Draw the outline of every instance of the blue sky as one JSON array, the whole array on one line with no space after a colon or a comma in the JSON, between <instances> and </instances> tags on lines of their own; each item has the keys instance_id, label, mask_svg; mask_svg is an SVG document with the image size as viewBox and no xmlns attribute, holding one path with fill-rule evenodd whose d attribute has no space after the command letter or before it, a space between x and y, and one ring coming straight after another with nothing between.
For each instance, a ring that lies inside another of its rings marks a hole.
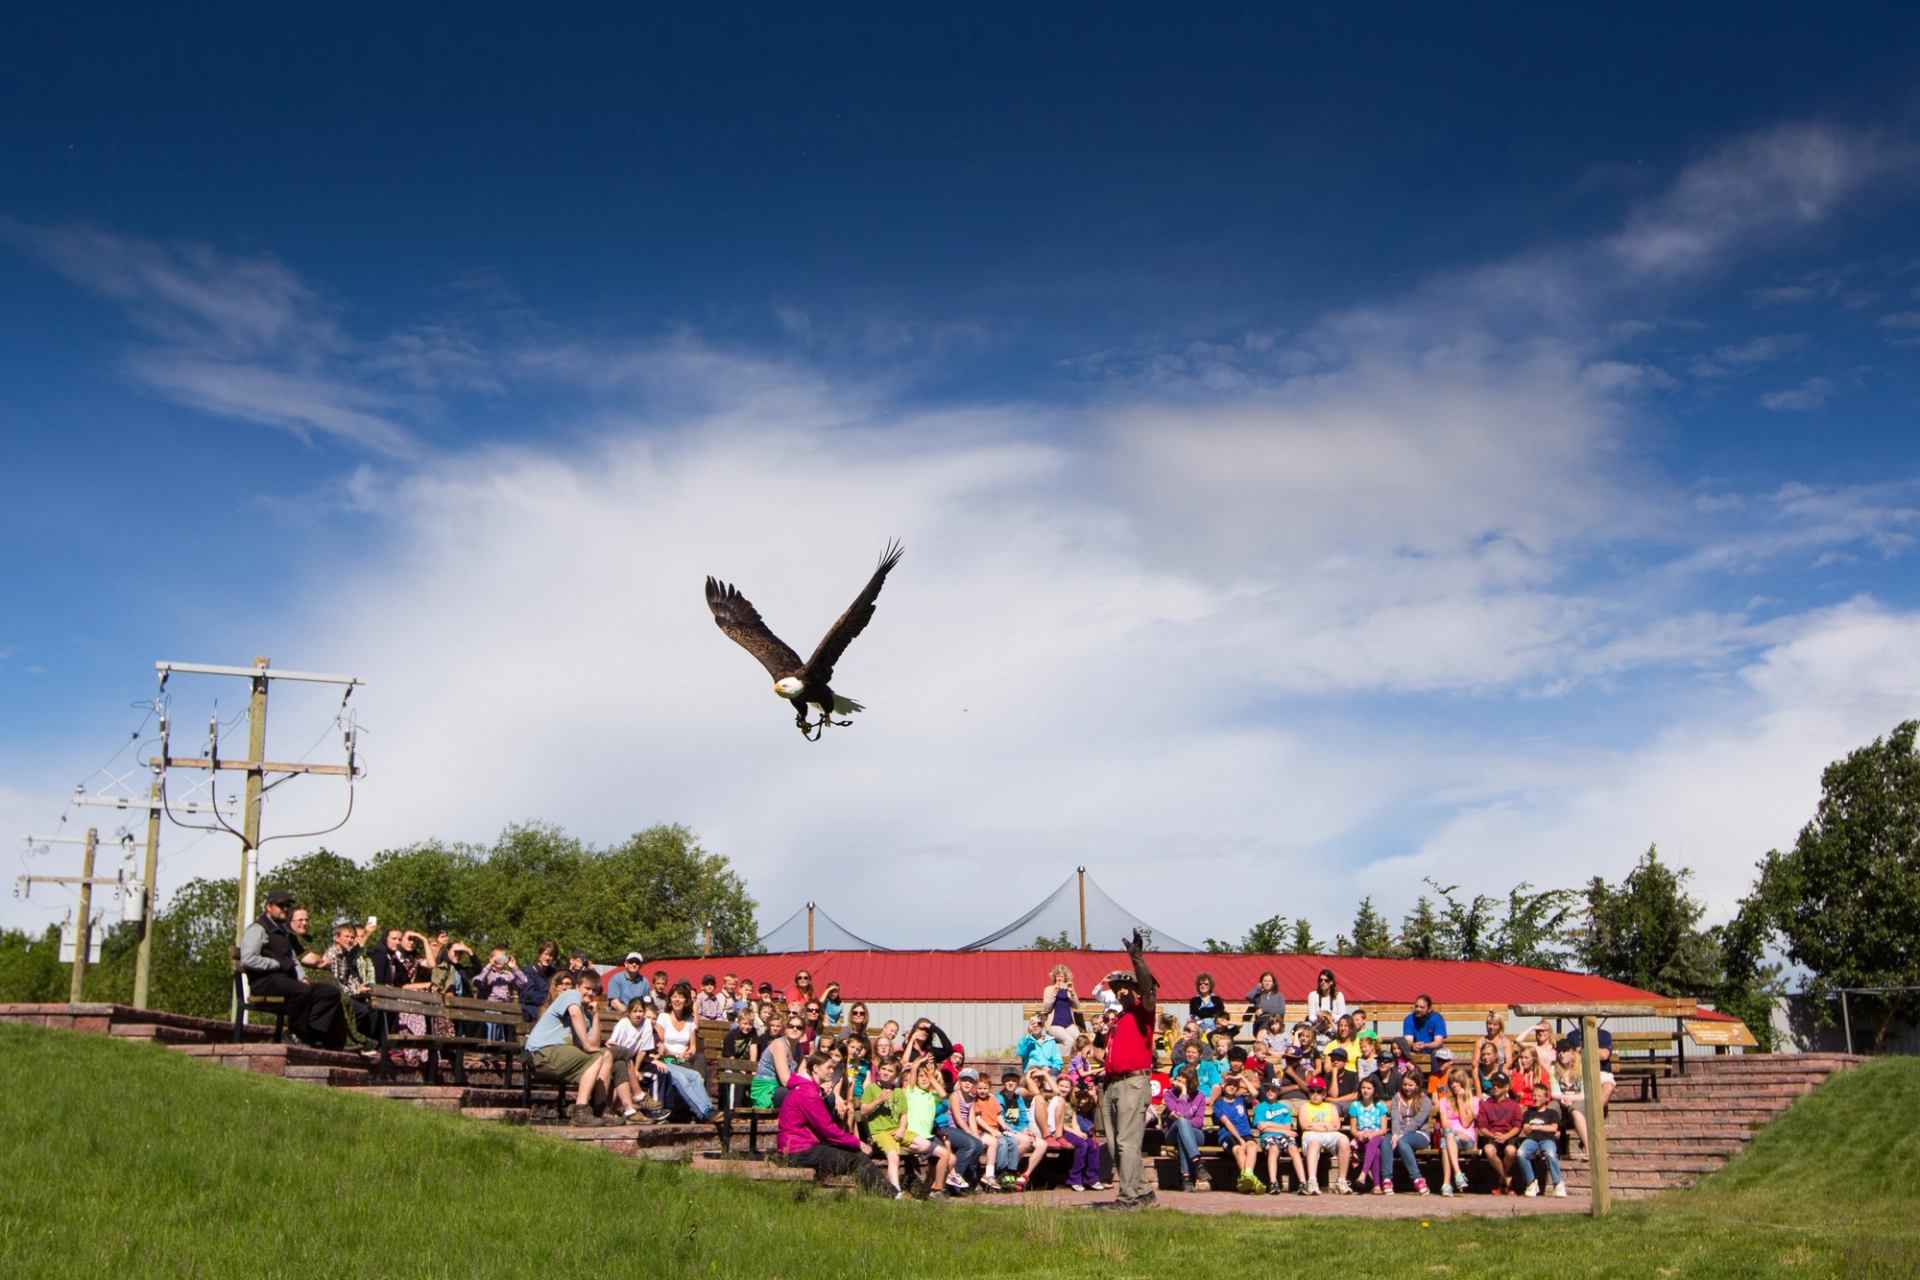
<instances>
[{"instance_id":1,"label":"blue sky","mask_svg":"<svg viewBox=\"0 0 1920 1280\"><path fill-rule=\"evenodd\" d=\"M1081 862L1176 936L1232 933L1217 894L1166 895L1171 866L1230 880L1255 904L1342 928L1361 892L1402 910L1428 875L1485 889L1619 873L1651 841L1693 866L1717 916L1812 810L1820 765L1919 711L1920 192L1915 185L1920 17L1891 5L1851 7L1844 22L1799 8L1455 15L1217 7L1206 14L1022 9L559 15L495 7L169 13L68 9L18 15L0 78L0 370L12 492L0 515L0 821L19 833L57 823L65 794L137 729L156 657L356 671L371 773L335 846L356 854L426 836L485 841L506 821L540 816L602 840L655 821L685 820L740 863L774 920L810 894L850 921L898 902L903 876L944 882L952 937L865 931L902 944L977 936ZM693 594L706 572L735 579L797 648L810 645L890 534L910 551L839 681L872 708L857 729L808 748ZM335 707L291 691L273 713L275 748L323 741ZM274 796L269 831L327 825L341 797L304 782ZM169 834L166 878L227 871L230 841ZM174 688L177 726L233 713L238 692L208 682ZM57 920L66 903L44 891L0 920Z\"/></svg>"}]
</instances>

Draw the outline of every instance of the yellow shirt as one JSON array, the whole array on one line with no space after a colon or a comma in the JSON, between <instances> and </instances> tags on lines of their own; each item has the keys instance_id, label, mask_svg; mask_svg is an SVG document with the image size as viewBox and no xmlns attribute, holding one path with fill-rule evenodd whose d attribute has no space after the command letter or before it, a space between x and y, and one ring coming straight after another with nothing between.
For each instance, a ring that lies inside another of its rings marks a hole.
<instances>
[{"instance_id":1,"label":"yellow shirt","mask_svg":"<svg viewBox=\"0 0 1920 1280\"><path fill-rule=\"evenodd\" d=\"M1303 1129L1310 1130L1316 1128L1338 1129L1338 1108L1330 1102L1313 1103L1309 1102L1300 1108Z\"/></svg>"}]
</instances>

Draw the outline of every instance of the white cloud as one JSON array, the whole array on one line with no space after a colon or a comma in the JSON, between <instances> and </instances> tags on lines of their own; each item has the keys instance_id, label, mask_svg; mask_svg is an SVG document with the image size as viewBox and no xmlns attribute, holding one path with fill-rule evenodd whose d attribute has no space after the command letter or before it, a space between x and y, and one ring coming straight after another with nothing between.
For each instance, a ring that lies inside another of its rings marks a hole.
<instances>
[{"instance_id":1,"label":"white cloud","mask_svg":"<svg viewBox=\"0 0 1920 1280\"><path fill-rule=\"evenodd\" d=\"M1607 246L1615 260L1632 271L1662 277L1685 276L1719 264L1731 253L1754 242L1817 223L1865 185L1899 169L1909 154L1905 147L1893 147L1872 136L1820 125L1792 124L1748 136L1721 147L1690 165L1664 194L1637 207Z\"/></svg>"},{"instance_id":2,"label":"white cloud","mask_svg":"<svg viewBox=\"0 0 1920 1280\"><path fill-rule=\"evenodd\" d=\"M1565 752L1539 760L1506 762L1497 772L1512 780L1509 794L1467 807L1424 843L1417 854L1380 868L1399 879L1429 873L1463 876L1469 889L1499 890L1512 881L1514 861L1544 854L1573 878L1599 874L1617 878L1649 844L1658 843L1668 861L1694 869L1694 890L1710 903L1713 918L1723 919L1751 883L1754 863L1770 848L1787 846L1814 812L1823 767L1920 712L1920 615L1893 612L1864 601L1801 617L1787 635L1739 672L1738 683L1723 696L1662 727L1646 744L1616 752Z\"/></svg>"},{"instance_id":3,"label":"white cloud","mask_svg":"<svg viewBox=\"0 0 1920 1280\"><path fill-rule=\"evenodd\" d=\"M419 444L400 418L403 390L440 387L458 373L470 381L475 375L462 361L471 357L444 328L425 327L396 334L372 356L335 325L325 300L290 268L271 255L237 256L194 242L161 243L84 226L38 226L3 219L0 237L116 306L152 341L129 352L122 366L135 382L165 399L215 415L338 440L356 448L399 457L413 455Z\"/></svg>"},{"instance_id":4,"label":"white cloud","mask_svg":"<svg viewBox=\"0 0 1920 1280\"><path fill-rule=\"evenodd\" d=\"M1806 346L1806 336L1799 334L1770 334L1759 336L1739 343L1722 345L1707 355L1696 358L1689 367L1696 377L1720 377L1773 362Z\"/></svg>"},{"instance_id":5,"label":"white cloud","mask_svg":"<svg viewBox=\"0 0 1920 1280\"><path fill-rule=\"evenodd\" d=\"M1758 402L1765 408L1778 412L1796 412L1816 410L1824 406L1838 388L1834 379L1823 376L1814 376L1804 380L1796 386L1762 394Z\"/></svg>"},{"instance_id":6,"label":"white cloud","mask_svg":"<svg viewBox=\"0 0 1920 1280\"><path fill-rule=\"evenodd\" d=\"M821 375L683 350L633 357L678 369L693 417L614 424L579 451L506 449L430 459L380 493L394 545L345 579L317 580L273 649L279 660L360 673L372 774L342 847L357 853L427 835L485 840L506 822L538 815L600 840L661 819L686 821L739 864L772 916L811 896L882 941L955 940L998 924L1080 862L1093 865L1110 892L1177 936L1222 932L1217 904L1165 891L1169 869L1244 883L1247 894L1337 927L1363 891L1397 911L1425 866L1457 879L1469 846L1479 887L1505 889L1516 857L1548 847L1568 881L1621 867L1652 838L1720 873L1790 834L1819 763L1862 740L1904 695L1902 663L1848 665L1839 655L1894 643L1915 622L1865 605L1799 620L1650 606L1623 579L1566 585L1569 561L1657 528L1628 491L1602 403L1581 400L1575 362L1430 381L1331 379L1282 398L1194 415L1151 405L1042 435L1022 409L915 417L851 389L860 426L819 422L837 388ZM713 627L698 590L708 572L736 581L795 648L810 649L894 533L909 549L835 683L870 707L855 726L803 744L759 668ZM1570 721L1552 738L1509 744L1379 712L1342 712L1344 691L1471 698L1480 708L1650 669L1701 673L1683 713L1649 724L1644 748L1601 751ZM1862 537L1899 527L1897 497L1799 489L1705 515ZM1351 852L1364 833L1413 815L1419 863L1364 868ZM1768 794L1713 832L1705 798L1732 804L1739 785L1714 752L1734 745ZM902 882L942 885L939 928L896 911ZM275 797L282 828L327 817L325 798ZM1624 807L1588 832L1580 825L1610 802ZM1718 907L1740 884L1702 884Z\"/></svg>"}]
</instances>

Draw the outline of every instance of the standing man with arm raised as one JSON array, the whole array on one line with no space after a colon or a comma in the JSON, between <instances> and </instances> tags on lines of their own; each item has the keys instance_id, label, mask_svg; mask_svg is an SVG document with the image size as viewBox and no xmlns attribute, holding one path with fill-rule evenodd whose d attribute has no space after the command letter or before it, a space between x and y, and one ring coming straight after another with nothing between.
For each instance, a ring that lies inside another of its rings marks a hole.
<instances>
[{"instance_id":1,"label":"standing man with arm raised","mask_svg":"<svg viewBox=\"0 0 1920 1280\"><path fill-rule=\"evenodd\" d=\"M1145 1180L1142 1141L1151 1093L1150 1075L1154 1064L1152 1040L1157 1010L1157 983L1145 961L1142 938L1137 929L1125 945L1133 966L1131 972L1122 970L1108 976L1107 984L1118 996L1120 1009L1107 1038L1102 1105L1105 1131L1113 1149L1117 1199L1096 1206L1105 1209L1138 1209L1154 1205L1156 1196Z\"/></svg>"}]
</instances>

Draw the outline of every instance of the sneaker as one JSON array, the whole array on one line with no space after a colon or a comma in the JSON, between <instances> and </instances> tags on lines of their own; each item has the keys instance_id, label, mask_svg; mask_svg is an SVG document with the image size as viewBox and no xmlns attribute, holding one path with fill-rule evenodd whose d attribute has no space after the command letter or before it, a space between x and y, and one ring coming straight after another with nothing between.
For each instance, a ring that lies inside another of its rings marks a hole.
<instances>
[{"instance_id":1,"label":"sneaker","mask_svg":"<svg viewBox=\"0 0 1920 1280\"><path fill-rule=\"evenodd\" d=\"M1277 1196L1283 1194L1283 1189L1277 1182L1267 1185L1266 1194L1270 1196Z\"/></svg>"},{"instance_id":2,"label":"sneaker","mask_svg":"<svg viewBox=\"0 0 1920 1280\"><path fill-rule=\"evenodd\" d=\"M1002 1190L1010 1192L1021 1189L1018 1178L1009 1172L999 1175L998 1184Z\"/></svg>"},{"instance_id":3,"label":"sneaker","mask_svg":"<svg viewBox=\"0 0 1920 1280\"><path fill-rule=\"evenodd\" d=\"M1526 1185L1525 1189L1522 1193L1523 1197L1530 1198L1537 1198L1539 1194L1539 1184L1536 1182L1531 1182Z\"/></svg>"},{"instance_id":4,"label":"sneaker","mask_svg":"<svg viewBox=\"0 0 1920 1280\"><path fill-rule=\"evenodd\" d=\"M1074 1192L1084 1192L1088 1189L1084 1185L1070 1182L1066 1184L1065 1189Z\"/></svg>"},{"instance_id":5,"label":"sneaker","mask_svg":"<svg viewBox=\"0 0 1920 1280\"><path fill-rule=\"evenodd\" d=\"M1450 1197L1455 1194L1455 1188L1452 1182L1448 1181L1443 1181L1440 1188L1441 1196Z\"/></svg>"},{"instance_id":6,"label":"sneaker","mask_svg":"<svg viewBox=\"0 0 1920 1280\"><path fill-rule=\"evenodd\" d=\"M1302 1196L1308 1196L1314 1194L1311 1185L1303 1182L1296 1188L1296 1194Z\"/></svg>"},{"instance_id":7,"label":"sneaker","mask_svg":"<svg viewBox=\"0 0 1920 1280\"><path fill-rule=\"evenodd\" d=\"M1415 1186L1416 1195L1425 1196L1430 1194L1427 1182L1423 1179L1416 1179Z\"/></svg>"},{"instance_id":8,"label":"sneaker","mask_svg":"<svg viewBox=\"0 0 1920 1280\"><path fill-rule=\"evenodd\" d=\"M1307 1191L1309 1195L1318 1196L1322 1193L1320 1185L1316 1182L1307 1183Z\"/></svg>"},{"instance_id":9,"label":"sneaker","mask_svg":"<svg viewBox=\"0 0 1920 1280\"><path fill-rule=\"evenodd\" d=\"M1182 1190L1190 1193L1196 1191L1197 1187L1196 1179L1191 1176L1187 1176L1182 1179Z\"/></svg>"},{"instance_id":10,"label":"sneaker","mask_svg":"<svg viewBox=\"0 0 1920 1280\"><path fill-rule=\"evenodd\" d=\"M1337 1194L1346 1195L1354 1194L1354 1190L1349 1180L1345 1178L1341 1178L1335 1185L1333 1189Z\"/></svg>"},{"instance_id":11,"label":"sneaker","mask_svg":"<svg viewBox=\"0 0 1920 1280\"><path fill-rule=\"evenodd\" d=\"M1192 1189L1204 1192L1211 1192L1213 1188L1210 1178L1206 1173L1202 1172L1195 1175L1192 1181Z\"/></svg>"},{"instance_id":12,"label":"sneaker","mask_svg":"<svg viewBox=\"0 0 1920 1280\"><path fill-rule=\"evenodd\" d=\"M1377 1189L1382 1194L1388 1196L1392 1196L1396 1194L1395 1188L1391 1182L1387 1182Z\"/></svg>"},{"instance_id":13,"label":"sneaker","mask_svg":"<svg viewBox=\"0 0 1920 1280\"><path fill-rule=\"evenodd\" d=\"M947 1194L943 1191L939 1190L934 1190L929 1192L926 1198L930 1201L943 1201L947 1198Z\"/></svg>"},{"instance_id":14,"label":"sneaker","mask_svg":"<svg viewBox=\"0 0 1920 1280\"><path fill-rule=\"evenodd\" d=\"M970 1187L964 1180L955 1174L948 1177L945 1184L946 1189L963 1195Z\"/></svg>"},{"instance_id":15,"label":"sneaker","mask_svg":"<svg viewBox=\"0 0 1920 1280\"><path fill-rule=\"evenodd\" d=\"M1553 1185L1552 1196L1556 1198L1567 1198L1567 1191L1564 1182L1557 1182Z\"/></svg>"},{"instance_id":16,"label":"sneaker","mask_svg":"<svg viewBox=\"0 0 1920 1280\"><path fill-rule=\"evenodd\" d=\"M1088 1184L1087 1189L1094 1192L1104 1191L1108 1186L1097 1179Z\"/></svg>"}]
</instances>

